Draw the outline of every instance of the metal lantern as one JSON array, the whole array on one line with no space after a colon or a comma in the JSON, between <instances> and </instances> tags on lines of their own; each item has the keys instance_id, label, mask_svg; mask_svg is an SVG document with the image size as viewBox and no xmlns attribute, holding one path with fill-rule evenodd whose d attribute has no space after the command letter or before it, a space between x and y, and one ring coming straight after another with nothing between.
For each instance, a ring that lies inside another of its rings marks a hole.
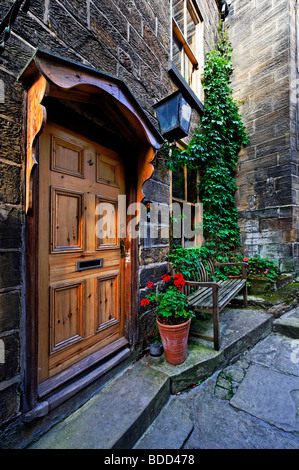
<instances>
[{"instance_id":1,"label":"metal lantern","mask_svg":"<svg viewBox=\"0 0 299 470\"><path fill-rule=\"evenodd\" d=\"M153 107L157 110L156 111L161 133L167 140L171 142L187 136L189 132L189 130L192 112L192 108L185 99L180 91L177 91L162 100Z\"/></svg>"}]
</instances>

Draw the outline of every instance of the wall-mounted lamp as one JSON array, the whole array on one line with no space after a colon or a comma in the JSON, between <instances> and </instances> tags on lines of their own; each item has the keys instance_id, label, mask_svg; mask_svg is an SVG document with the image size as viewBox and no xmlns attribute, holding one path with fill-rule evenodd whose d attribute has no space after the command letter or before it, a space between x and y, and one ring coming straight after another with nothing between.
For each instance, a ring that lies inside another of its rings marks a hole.
<instances>
[{"instance_id":1,"label":"wall-mounted lamp","mask_svg":"<svg viewBox=\"0 0 299 470\"><path fill-rule=\"evenodd\" d=\"M191 119L192 109L179 90L178 90L154 105L159 123L161 135L170 142L172 142L188 135Z\"/></svg>"}]
</instances>

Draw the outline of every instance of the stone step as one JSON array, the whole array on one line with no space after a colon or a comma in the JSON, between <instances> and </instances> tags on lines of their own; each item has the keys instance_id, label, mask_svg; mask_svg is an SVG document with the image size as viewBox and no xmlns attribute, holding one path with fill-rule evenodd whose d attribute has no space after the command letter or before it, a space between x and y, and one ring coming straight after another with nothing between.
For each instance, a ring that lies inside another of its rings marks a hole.
<instances>
[{"instance_id":1,"label":"stone step","mask_svg":"<svg viewBox=\"0 0 299 470\"><path fill-rule=\"evenodd\" d=\"M168 422L163 417L169 411L172 417L169 425L172 430L182 428L178 435L172 434L174 439L163 444L164 448L180 447L191 431L191 424L186 411L177 408L176 401L171 399L174 394L209 377L217 370L228 364L231 360L255 344L272 331L272 316L258 310L227 308L220 316L220 330L222 341L222 349L218 351L213 350L213 343L202 340L189 339L187 359L183 364L176 366L167 363L163 355L159 357L145 356L133 364L121 375L115 379L79 409L40 438L31 448L40 449L132 449L134 445L153 446L144 434L154 421L158 417L151 431L158 441L158 433L163 432L163 421ZM141 437L143 443L136 444ZM208 321L207 330L211 327Z\"/></svg>"},{"instance_id":2,"label":"stone step","mask_svg":"<svg viewBox=\"0 0 299 470\"><path fill-rule=\"evenodd\" d=\"M183 406L176 396L171 396L171 397L166 405L155 420L144 434L135 445L133 449L181 449L193 430L193 423L190 414L191 413L188 406Z\"/></svg>"},{"instance_id":3,"label":"stone step","mask_svg":"<svg viewBox=\"0 0 299 470\"><path fill-rule=\"evenodd\" d=\"M135 363L74 413L62 422L55 426L29 448L37 449L130 449L151 424L168 400L170 395L169 379L165 374L143 366L139 363Z\"/></svg>"},{"instance_id":4,"label":"stone step","mask_svg":"<svg viewBox=\"0 0 299 470\"><path fill-rule=\"evenodd\" d=\"M194 330L212 337L213 331L212 318L202 324L194 325L190 333L187 358L183 364L175 366L167 363L164 356L156 357L147 356L140 361L148 366L169 376L170 380L171 393L174 394L200 381L204 380L211 375L219 368L227 365L230 361L249 348L253 346L261 339L265 337L272 332L272 327L273 317L263 311L252 309L227 308L220 314L220 328L221 348L218 352L213 349L213 343L209 341L198 339L192 336Z\"/></svg>"},{"instance_id":5,"label":"stone step","mask_svg":"<svg viewBox=\"0 0 299 470\"><path fill-rule=\"evenodd\" d=\"M282 316L278 319L273 322L273 331L288 337L296 339L299 339L299 307Z\"/></svg>"}]
</instances>

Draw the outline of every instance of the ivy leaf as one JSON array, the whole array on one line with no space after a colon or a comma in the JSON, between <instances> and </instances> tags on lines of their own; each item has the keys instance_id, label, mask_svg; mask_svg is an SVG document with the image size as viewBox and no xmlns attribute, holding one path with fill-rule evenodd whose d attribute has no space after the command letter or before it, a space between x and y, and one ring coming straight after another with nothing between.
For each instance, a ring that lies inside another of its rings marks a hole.
<instances>
[{"instance_id":1,"label":"ivy leaf","mask_svg":"<svg viewBox=\"0 0 299 470\"><path fill-rule=\"evenodd\" d=\"M200 180L199 191L201 200L203 204L203 224L206 246L218 249L217 251L233 249L240 246L240 238L237 212L234 200L234 196L237 189L234 174L238 158L238 154L242 146L247 144L249 140L238 109L238 103L233 99L230 78L233 72L232 58L233 52L226 29L219 28L219 38L218 43L214 49L206 55L206 59L202 81L205 94L205 105L204 114L198 127L186 150L178 150L173 156L173 169L182 164L192 168L198 168L200 173Z\"/></svg>"}]
</instances>

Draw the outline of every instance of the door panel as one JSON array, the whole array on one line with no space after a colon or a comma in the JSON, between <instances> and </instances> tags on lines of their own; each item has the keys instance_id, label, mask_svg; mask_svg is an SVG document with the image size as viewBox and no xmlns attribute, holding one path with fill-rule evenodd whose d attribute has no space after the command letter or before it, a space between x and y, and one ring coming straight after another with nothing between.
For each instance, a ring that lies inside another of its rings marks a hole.
<instances>
[{"instance_id":1,"label":"door panel","mask_svg":"<svg viewBox=\"0 0 299 470\"><path fill-rule=\"evenodd\" d=\"M74 283L64 286L50 287L50 354L70 344L83 338L83 305L84 287L85 281L82 282Z\"/></svg>"},{"instance_id":2,"label":"door panel","mask_svg":"<svg viewBox=\"0 0 299 470\"><path fill-rule=\"evenodd\" d=\"M96 281L97 302L96 307L96 331L106 328L110 326L119 322L119 307L120 303L119 294L119 274L115 274L105 277L98 277Z\"/></svg>"},{"instance_id":3,"label":"door panel","mask_svg":"<svg viewBox=\"0 0 299 470\"><path fill-rule=\"evenodd\" d=\"M84 152L83 148L75 145L70 142L65 141L59 138L52 134L51 161L51 168L52 170L79 177L84 177Z\"/></svg>"},{"instance_id":4,"label":"door panel","mask_svg":"<svg viewBox=\"0 0 299 470\"><path fill-rule=\"evenodd\" d=\"M125 181L123 164L118 154L113 151L54 124L48 124L41 137L40 145L39 244L38 252L39 276L39 383L44 381L120 338L124 336L124 261L121 257L117 230L118 208L118 196L125 193Z\"/></svg>"},{"instance_id":5,"label":"door panel","mask_svg":"<svg viewBox=\"0 0 299 470\"><path fill-rule=\"evenodd\" d=\"M52 252L62 251L83 250L83 239L84 213L83 208L84 198L84 194L82 193L52 187L51 214L51 224L52 228L51 233L51 244Z\"/></svg>"}]
</instances>

